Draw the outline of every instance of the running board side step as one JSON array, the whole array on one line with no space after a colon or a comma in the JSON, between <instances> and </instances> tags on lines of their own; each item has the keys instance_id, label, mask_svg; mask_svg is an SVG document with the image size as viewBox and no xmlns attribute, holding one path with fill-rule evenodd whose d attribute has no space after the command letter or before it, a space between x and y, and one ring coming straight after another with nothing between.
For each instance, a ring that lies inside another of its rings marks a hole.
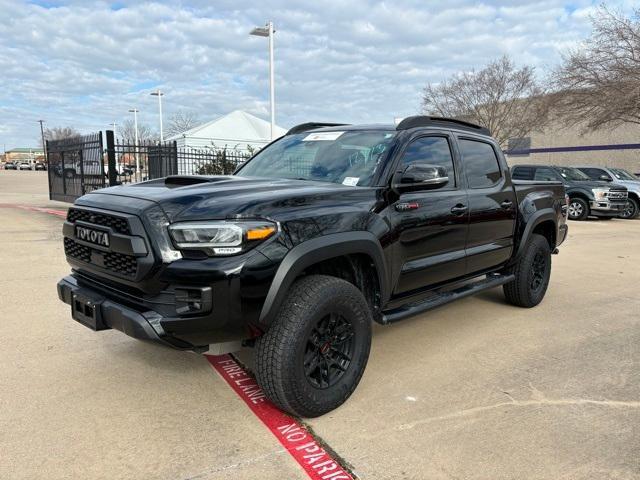
<instances>
[{"instance_id":1,"label":"running board side step","mask_svg":"<svg viewBox=\"0 0 640 480\"><path fill-rule=\"evenodd\" d=\"M465 285L454 290L438 293L424 301L411 303L394 309L383 312L380 323L385 324L391 324L412 316L422 313L462 298L476 294L482 291L494 288L510 282L516 278L513 274L503 275L497 275L488 275L485 279Z\"/></svg>"}]
</instances>

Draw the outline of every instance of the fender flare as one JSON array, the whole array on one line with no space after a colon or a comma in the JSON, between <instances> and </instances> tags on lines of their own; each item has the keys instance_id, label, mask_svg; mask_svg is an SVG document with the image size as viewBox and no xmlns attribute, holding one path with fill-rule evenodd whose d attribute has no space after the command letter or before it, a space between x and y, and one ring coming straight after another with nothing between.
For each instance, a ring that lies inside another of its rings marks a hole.
<instances>
[{"instance_id":1,"label":"fender flare","mask_svg":"<svg viewBox=\"0 0 640 480\"><path fill-rule=\"evenodd\" d=\"M524 249L534 229L540 224L545 221L552 221L555 226L557 237L557 219L555 210L552 208L544 208L532 214L530 218L527 220L526 225L521 238L515 258L519 257L524 251Z\"/></svg>"},{"instance_id":2,"label":"fender flare","mask_svg":"<svg viewBox=\"0 0 640 480\"><path fill-rule=\"evenodd\" d=\"M309 240L299 244L289 251L280 264L273 279L264 302L259 319L259 324L268 325L272 323L281 304L294 281L306 268L319 262L350 254L365 254L371 258L377 271L382 303L388 298L388 283L386 279L387 272L384 254L379 241L372 233L365 231L357 231L325 235Z\"/></svg>"}]
</instances>

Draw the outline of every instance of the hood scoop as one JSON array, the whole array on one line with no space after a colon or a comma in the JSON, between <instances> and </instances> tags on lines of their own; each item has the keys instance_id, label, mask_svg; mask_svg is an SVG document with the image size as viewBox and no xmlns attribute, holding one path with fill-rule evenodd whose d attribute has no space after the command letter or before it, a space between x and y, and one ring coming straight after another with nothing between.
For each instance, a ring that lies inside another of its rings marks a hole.
<instances>
[{"instance_id":1,"label":"hood scoop","mask_svg":"<svg viewBox=\"0 0 640 480\"><path fill-rule=\"evenodd\" d=\"M176 175L166 177L164 181L165 186L172 188L201 184L206 183L212 183L232 179L228 176L208 176Z\"/></svg>"}]
</instances>

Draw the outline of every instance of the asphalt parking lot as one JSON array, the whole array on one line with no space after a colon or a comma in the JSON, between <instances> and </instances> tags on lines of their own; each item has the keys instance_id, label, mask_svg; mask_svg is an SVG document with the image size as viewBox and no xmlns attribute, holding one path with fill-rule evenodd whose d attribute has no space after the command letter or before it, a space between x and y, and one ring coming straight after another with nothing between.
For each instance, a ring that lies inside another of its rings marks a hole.
<instances>
[{"instance_id":1,"label":"asphalt parking lot","mask_svg":"<svg viewBox=\"0 0 640 480\"><path fill-rule=\"evenodd\" d=\"M499 288L388 327L375 326L371 358L360 386L345 405L325 416L304 422L361 479L640 479L640 296L640 220L571 222L569 237L554 260L550 287L544 302L530 311L506 305ZM16 207L20 205L61 208L65 205L48 202L46 173L0 171L0 292L0 479L68 478L151 479L305 479L307 475L201 355L180 352L137 341L115 331L95 333L71 320L68 308L58 300L54 284L69 271L62 252L61 217ZM244 351L238 357L250 366L250 352Z\"/></svg>"}]
</instances>

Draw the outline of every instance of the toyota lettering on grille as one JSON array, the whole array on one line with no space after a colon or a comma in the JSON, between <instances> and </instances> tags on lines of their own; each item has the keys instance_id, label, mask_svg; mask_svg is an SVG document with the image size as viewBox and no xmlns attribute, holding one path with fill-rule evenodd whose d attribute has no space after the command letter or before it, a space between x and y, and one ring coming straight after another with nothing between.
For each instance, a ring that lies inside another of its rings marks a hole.
<instances>
[{"instance_id":1,"label":"toyota lettering on grille","mask_svg":"<svg viewBox=\"0 0 640 480\"><path fill-rule=\"evenodd\" d=\"M75 235L77 239L83 241L91 243L97 245L105 247L109 247L110 243L109 234L103 231L91 229L86 227L76 225L75 230Z\"/></svg>"}]
</instances>

